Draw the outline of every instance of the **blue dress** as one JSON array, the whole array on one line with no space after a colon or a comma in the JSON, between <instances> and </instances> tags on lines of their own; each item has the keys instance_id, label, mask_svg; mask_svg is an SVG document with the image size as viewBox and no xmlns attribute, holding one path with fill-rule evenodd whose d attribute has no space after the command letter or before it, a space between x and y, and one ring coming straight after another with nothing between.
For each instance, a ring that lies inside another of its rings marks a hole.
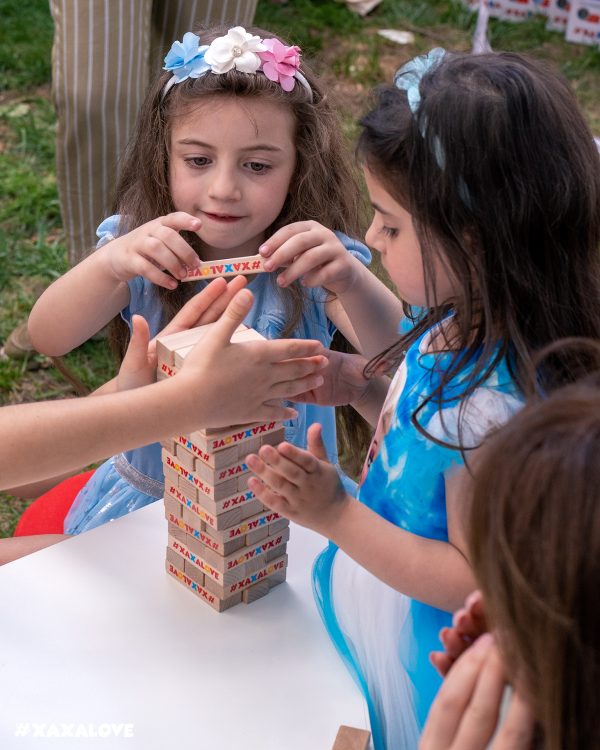
<instances>
[{"instance_id":1,"label":"blue dress","mask_svg":"<svg viewBox=\"0 0 600 750\"><path fill-rule=\"evenodd\" d=\"M314 562L313 577L315 595L325 624L335 644L362 690L368 703L375 750L405 750L415 748L430 706L442 680L429 662L429 652L440 649L439 630L451 624L451 615L398 592L375 577L331 543ZM464 464L461 452L438 444L422 435L410 421L415 410L436 387L451 355L427 353L431 330L424 333L409 349L391 384L364 469L358 499L396 526L427 538L448 541L448 533L445 500L445 479ZM419 422L429 434L451 445L457 445L459 406L464 400L461 420L461 436L464 447L477 447L488 432L506 422L522 405L522 399L510 376L506 362L502 361L484 382L465 399L461 397L474 367L474 361L465 361L460 373L446 386L442 417L435 401L428 403L419 414Z\"/></svg>"},{"instance_id":2,"label":"blue dress","mask_svg":"<svg viewBox=\"0 0 600 750\"><path fill-rule=\"evenodd\" d=\"M164 486L160 444L156 443L112 457L103 464L79 493L65 519L64 533L77 534L134 511L162 497ZM253 307L244 322L270 340L280 338L287 319L285 307L271 274L259 274L247 285L256 298ZM306 448L306 432L309 425L317 421L323 425L323 436L330 460L338 464L334 408L294 403L298 417L285 423L286 440ZM319 340L327 348L336 329L326 315L327 292L323 288L305 289L307 298L300 321L289 337ZM141 314L148 322L151 336L155 336L162 328L162 310L153 284L141 277L137 277L129 283L130 303L120 314L130 327L133 314ZM100 225L97 231L99 237L98 250L118 234L119 216L111 216ZM370 252L363 244L337 233L347 250L367 265L370 261ZM201 290L208 282L199 281L196 290Z\"/></svg>"}]
</instances>

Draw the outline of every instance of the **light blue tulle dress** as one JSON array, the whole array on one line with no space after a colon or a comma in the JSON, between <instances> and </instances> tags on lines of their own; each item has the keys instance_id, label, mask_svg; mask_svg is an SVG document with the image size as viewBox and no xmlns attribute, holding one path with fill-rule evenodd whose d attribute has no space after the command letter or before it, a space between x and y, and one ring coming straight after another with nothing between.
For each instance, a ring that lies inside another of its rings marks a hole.
<instances>
[{"instance_id":1,"label":"light blue tulle dress","mask_svg":"<svg viewBox=\"0 0 600 750\"><path fill-rule=\"evenodd\" d=\"M162 497L164 486L160 444L155 443L111 458L100 467L77 496L65 520L64 529L67 534L77 534L134 511ZM255 297L254 306L244 322L269 339L280 338L287 319L286 311L271 274L259 274L248 284ZM306 432L309 425L317 421L323 425L323 435L330 460L337 464L335 417L333 408L301 404L294 404L299 416L285 424L286 440L304 448L306 444ZM327 348L336 329L327 316L325 308L328 293L322 288L308 289L304 290L308 299L298 325L289 337L320 340ZM133 314L143 315L149 323L151 337L161 330L161 307L152 284L140 276L129 283L130 303L120 314L130 326ZM100 225L97 231L99 238L98 251L119 233L119 216L111 216ZM371 257L369 250L359 242L337 233L347 250L367 265ZM208 282L198 282L197 291L201 290ZM353 490L351 480L344 478L349 490Z\"/></svg>"},{"instance_id":2,"label":"light blue tulle dress","mask_svg":"<svg viewBox=\"0 0 600 750\"><path fill-rule=\"evenodd\" d=\"M375 750L409 750L415 748L431 703L440 685L440 678L429 662L429 652L440 649L439 630L452 622L450 614L410 598L386 585L331 543L317 559L312 572L315 596L327 629L367 699ZM410 421L417 406L436 388L450 354L434 355L427 352L429 330L412 345L392 382L364 468L358 499L397 526L424 537L448 541L444 479L464 463L460 451L441 446L421 434ZM509 374L506 362L502 362L466 400L461 419L463 445L477 446L488 432L507 421L522 405L522 400ZM444 404L443 418L435 402L428 403L419 414L419 422L432 436L456 446L459 403L475 362L466 360L460 373L445 390L446 397L452 401Z\"/></svg>"}]
</instances>

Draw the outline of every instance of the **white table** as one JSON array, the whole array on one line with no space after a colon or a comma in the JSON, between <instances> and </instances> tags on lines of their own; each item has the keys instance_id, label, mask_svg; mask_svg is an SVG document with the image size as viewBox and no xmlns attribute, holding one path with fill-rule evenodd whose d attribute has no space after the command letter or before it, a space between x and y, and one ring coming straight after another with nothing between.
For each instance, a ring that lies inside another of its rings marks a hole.
<instances>
[{"instance_id":1,"label":"white table","mask_svg":"<svg viewBox=\"0 0 600 750\"><path fill-rule=\"evenodd\" d=\"M327 636L312 598L310 575L311 562L324 545L321 537L293 524L289 546L288 581L251 605L241 604L219 615L166 573L164 567L167 531L161 503L156 503L122 519L0 568L0 748L94 747L176 750L330 750L340 723L368 729L367 707Z\"/></svg>"}]
</instances>

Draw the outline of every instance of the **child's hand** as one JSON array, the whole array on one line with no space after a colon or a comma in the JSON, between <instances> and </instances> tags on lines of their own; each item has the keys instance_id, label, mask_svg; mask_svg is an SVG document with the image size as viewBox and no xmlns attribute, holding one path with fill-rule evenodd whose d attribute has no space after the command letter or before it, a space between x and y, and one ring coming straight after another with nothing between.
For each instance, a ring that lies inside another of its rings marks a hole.
<instances>
[{"instance_id":1,"label":"child's hand","mask_svg":"<svg viewBox=\"0 0 600 750\"><path fill-rule=\"evenodd\" d=\"M370 381L362 374L368 360L360 355L351 354L329 350L324 353L328 360L328 364L321 374L324 379L323 384L318 388L295 397L295 401L299 403L311 403L329 406L337 406L359 402L366 391Z\"/></svg>"},{"instance_id":2,"label":"child's hand","mask_svg":"<svg viewBox=\"0 0 600 750\"><path fill-rule=\"evenodd\" d=\"M508 710L495 737L504 691L507 681L502 662L490 634L486 634L464 653L453 667L441 688L431 708L419 745L419 750L485 750L494 736L490 750L530 750L534 733L534 719L530 709L517 692L513 693Z\"/></svg>"},{"instance_id":3,"label":"child's hand","mask_svg":"<svg viewBox=\"0 0 600 750\"><path fill-rule=\"evenodd\" d=\"M352 287L357 277L357 264L361 266L346 249L334 232L313 221L303 221L290 224L280 229L259 248L259 254L268 259L264 266L266 271L274 271L281 267L288 266L277 278L277 283L283 287L289 286L292 282L303 276L302 284L309 287L323 287L336 294L342 294Z\"/></svg>"},{"instance_id":4,"label":"child's hand","mask_svg":"<svg viewBox=\"0 0 600 750\"><path fill-rule=\"evenodd\" d=\"M187 356L181 369L172 380L176 381L176 386L189 392L189 416L198 419L198 424L207 427L218 427L255 422L281 421L297 417L296 411L281 404L283 399L292 399L298 394L318 387L324 382L320 372L327 364L322 343L315 341L298 339L262 341L231 344L231 338L236 328L244 319L252 307L253 297L249 290L241 290L231 301L224 313L211 329Z\"/></svg>"},{"instance_id":5,"label":"child's hand","mask_svg":"<svg viewBox=\"0 0 600 750\"><path fill-rule=\"evenodd\" d=\"M185 304L158 336L170 334L213 322L219 318L235 294L247 285L245 277L235 277L228 283L222 278L215 279ZM149 332L146 320L138 315L134 315L132 321L132 336L116 380L117 391L127 390L150 384L156 380L157 361L156 346L156 337L149 341Z\"/></svg>"},{"instance_id":6,"label":"child's hand","mask_svg":"<svg viewBox=\"0 0 600 750\"><path fill-rule=\"evenodd\" d=\"M443 628L440 632L440 638L446 651L430 653L430 660L442 676L446 676L450 668L462 653L481 635L488 631L488 625L485 614L483 599L480 591L475 591L466 599L464 607L456 611L453 617L453 625L449 628Z\"/></svg>"},{"instance_id":7,"label":"child's hand","mask_svg":"<svg viewBox=\"0 0 600 750\"><path fill-rule=\"evenodd\" d=\"M176 212L155 219L106 244L102 251L111 272L118 281L126 282L138 276L142 276L154 284L169 289L175 289L179 283L175 280L185 278L188 268L197 267L200 262L196 253L179 233L184 230L196 232L202 227L200 220L184 212ZM174 278L168 275L165 270L169 272Z\"/></svg>"},{"instance_id":8,"label":"child's hand","mask_svg":"<svg viewBox=\"0 0 600 750\"><path fill-rule=\"evenodd\" d=\"M249 487L262 502L276 512L302 525L313 529L331 538L330 531L339 520L346 504L352 500L345 492L336 469L328 460L321 435L321 425L314 423L307 432L308 450L302 450L285 442L276 447L264 445L257 454L247 456L247 465L260 478L252 477L249 481Z\"/></svg>"}]
</instances>

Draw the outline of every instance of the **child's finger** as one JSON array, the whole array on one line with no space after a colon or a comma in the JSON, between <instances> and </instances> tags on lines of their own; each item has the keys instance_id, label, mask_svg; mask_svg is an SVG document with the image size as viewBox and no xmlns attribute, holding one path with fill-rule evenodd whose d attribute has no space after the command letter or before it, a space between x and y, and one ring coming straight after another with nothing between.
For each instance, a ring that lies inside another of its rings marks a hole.
<instances>
[{"instance_id":1,"label":"child's finger","mask_svg":"<svg viewBox=\"0 0 600 750\"><path fill-rule=\"evenodd\" d=\"M465 712L454 741L457 748L470 748L474 750L485 750L494 734L498 721L501 703L506 683L506 679L502 663L496 650L493 646L489 648L470 702Z\"/></svg>"},{"instance_id":2,"label":"child's finger","mask_svg":"<svg viewBox=\"0 0 600 750\"><path fill-rule=\"evenodd\" d=\"M161 287L172 290L176 289L178 285L178 281L162 271L152 262L146 257L139 255L136 262L132 264L135 274L143 277L154 284Z\"/></svg>"},{"instance_id":3,"label":"child's finger","mask_svg":"<svg viewBox=\"0 0 600 750\"><path fill-rule=\"evenodd\" d=\"M289 505L284 497L274 492L257 477L251 477L248 481L248 486L255 496L260 499L262 503L282 516L289 518Z\"/></svg>"},{"instance_id":4,"label":"child's finger","mask_svg":"<svg viewBox=\"0 0 600 750\"><path fill-rule=\"evenodd\" d=\"M277 448L280 454L289 460L295 463L306 473L310 474L316 471L318 467L318 461L311 453L306 450L303 450L287 442L282 442Z\"/></svg>"},{"instance_id":5,"label":"child's finger","mask_svg":"<svg viewBox=\"0 0 600 750\"><path fill-rule=\"evenodd\" d=\"M316 458L320 460L329 461L322 437L322 426L318 423L313 423L309 428L307 432L307 447L310 453Z\"/></svg>"},{"instance_id":6,"label":"child's finger","mask_svg":"<svg viewBox=\"0 0 600 750\"><path fill-rule=\"evenodd\" d=\"M173 318L166 327L162 330L160 335L165 335L194 327L197 325L200 318L208 309L224 296L228 286L225 278L216 278L201 291L189 300Z\"/></svg>"},{"instance_id":7,"label":"child's finger","mask_svg":"<svg viewBox=\"0 0 600 750\"><path fill-rule=\"evenodd\" d=\"M518 692L514 692L511 698L508 710L492 746L492 750L529 750L533 741L535 722L533 714L529 706L521 697Z\"/></svg>"},{"instance_id":8,"label":"child's finger","mask_svg":"<svg viewBox=\"0 0 600 750\"><path fill-rule=\"evenodd\" d=\"M308 231L311 226L309 221L294 222L283 227L278 230L259 247L259 253L264 257L269 257L291 238L300 232Z\"/></svg>"},{"instance_id":9,"label":"child's finger","mask_svg":"<svg viewBox=\"0 0 600 750\"><path fill-rule=\"evenodd\" d=\"M254 299L253 294L247 289L243 289L234 295L221 317L215 322L213 327L202 341L197 346L204 348L208 346L220 348L228 345L236 329L242 322L252 307Z\"/></svg>"},{"instance_id":10,"label":"child's finger","mask_svg":"<svg viewBox=\"0 0 600 750\"><path fill-rule=\"evenodd\" d=\"M132 334L120 368L135 371L142 369L147 366L148 362L149 329L147 321L140 315L133 315L132 320Z\"/></svg>"},{"instance_id":11,"label":"child's finger","mask_svg":"<svg viewBox=\"0 0 600 750\"><path fill-rule=\"evenodd\" d=\"M320 269L329 259L321 254L319 247L312 246L301 255L284 271L278 275L277 280L278 285L283 287L288 286L295 281L316 269ZM272 259L266 262L270 263Z\"/></svg>"},{"instance_id":12,"label":"child's finger","mask_svg":"<svg viewBox=\"0 0 600 750\"><path fill-rule=\"evenodd\" d=\"M173 212L161 217L157 221L157 223L167 226L177 231L189 231L196 232L201 228L202 224L201 220L186 212L180 211L178 212Z\"/></svg>"},{"instance_id":13,"label":"child's finger","mask_svg":"<svg viewBox=\"0 0 600 750\"><path fill-rule=\"evenodd\" d=\"M266 462L261 450L261 455L251 454L248 457L247 464L251 471L257 475L268 488L283 496L289 500L290 495L298 491L298 488L290 482L277 469Z\"/></svg>"},{"instance_id":14,"label":"child's finger","mask_svg":"<svg viewBox=\"0 0 600 750\"><path fill-rule=\"evenodd\" d=\"M170 252L174 257L180 267L186 267L195 268L200 264L200 260L197 254L185 239L174 229L163 224L153 225L150 231L150 236L157 238Z\"/></svg>"},{"instance_id":15,"label":"child's finger","mask_svg":"<svg viewBox=\"0 0 600 750\"><path fill-rule=\"evenodd\" d=\"M481 640L479 644L468 650L453 666L445 680L431 708L421 739L420 750L445 750L450 747L454 748L469 747L468 745L459 745L455 743L456 734L474 692L481 670L492 644L491 636Z\"/></svg>"},{"instance_id":16,"label":"child's finger","mask_svg":"<svg viewBox=\"0 0 600 750\"><path fill-rule=\"evenodd\" d=\"M276 449L272 446L266 445L261 447L258 454L266 464L270 466L289 481L296 486L306 477L306 472L300 468L298 464L289 460Z\"/></svg>"},{"instance_id":17,"label":"child's finger","mask_svg":"<svg viewBox=\"0 0 600 750\"><path fill-rule=\"evenodd\" d=\"M445 652L431 652L429 656L431 662L434 667L442 677L446 676L450 668L454 662Z\"/></svg>"}]
</instances>

